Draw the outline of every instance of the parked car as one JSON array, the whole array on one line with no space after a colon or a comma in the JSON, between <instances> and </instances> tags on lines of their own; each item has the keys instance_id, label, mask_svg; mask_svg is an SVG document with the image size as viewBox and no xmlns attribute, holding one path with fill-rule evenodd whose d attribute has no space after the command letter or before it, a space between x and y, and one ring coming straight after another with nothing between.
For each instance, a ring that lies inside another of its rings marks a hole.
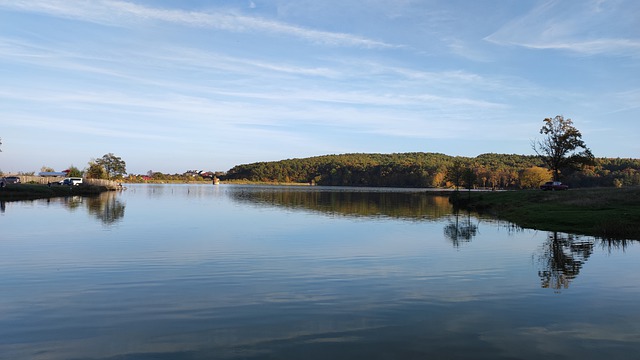
<instances>
[{"instance_id":1,"label":"parked car","mask_svg":"<svg viewBox=\"0 0 640 360\"><path fill-rule=\"evenodd\" d=\"M74 185L78 185L83 183L83 179L79 177L72 177L70 178L66 178L59 182L62 185L70 185L68 186Z\"/></svg>"},{"instance_id":2,"label":"parked car","mask_svg":"<svg viewBox=\"0 0 640 360\"><path fill-rule=\"evenodd\" d=\"M568 186L557 181L548 181L539 187L543 190L568 190Z\"/></svg>"},{"instance_id":3,"label":"parked car","mask_svg":"<svg viewBox=\"0 0 640 360\"><path fill-rule=\"evenodd\" d=\"M7 176L9 177L5 177L4 180L6 184L18 184L21 182L19 177L17 176Z\"/></svg>"}]
</instances>

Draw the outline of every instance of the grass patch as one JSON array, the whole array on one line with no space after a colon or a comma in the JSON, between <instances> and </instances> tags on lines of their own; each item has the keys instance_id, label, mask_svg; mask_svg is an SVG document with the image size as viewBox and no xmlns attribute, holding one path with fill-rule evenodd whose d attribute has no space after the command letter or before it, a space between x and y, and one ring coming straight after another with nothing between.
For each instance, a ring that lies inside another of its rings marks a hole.
<instances>
[{"instance_id":1,"label":"grass patch","mask_svg":"<svg viewBox=\"0 0 640 360\"><path fill-rule=\"evenodd\" d=\"M460 194L458 201L452 197L452 202L456 205L470 209L482 214L488 214L514 223L522 227L551 231L557 231L596 236L607 239L640 239L640 186L629 188L619 188L575 189L567 191L545 192L539 190L521 191L487 192L473 192L469 194Z\"/></svg>"}]
</instances>

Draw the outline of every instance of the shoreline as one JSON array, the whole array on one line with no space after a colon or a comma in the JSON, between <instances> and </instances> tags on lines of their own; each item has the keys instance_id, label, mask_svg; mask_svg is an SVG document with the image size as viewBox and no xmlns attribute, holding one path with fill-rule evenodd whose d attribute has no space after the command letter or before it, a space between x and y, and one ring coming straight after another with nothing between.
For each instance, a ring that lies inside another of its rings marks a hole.
<instances>
[{"instance_id":1,"label":"shoreline","mask_svg":"<svg viewBox=\"0 0 640 360\"><path fill-rule=\"evenodd\" d=\"M97 185L91 185L85 184L73 186L63 185L57 185L51 186L39 184L12 184L0 189L0 201L12 201L33 200L60 197L73 196L95 196L108 191L112 191L107 186Z\"/></svg>"},{"instance_id":2,"label":"shoreline","mask_svg":"<svg viewBox=\"0 0 640 360\"><path fill-rule=\"evenodd\" d=\"M450 197L451 203L460 209L464 209L513 223L523 228L570 233L614 240L640 240L640 187L629 187L625 188L585 188L560 191L525 190L494 192L474 192L468 193L464 191Z\"/></svg>"}]
</instances>

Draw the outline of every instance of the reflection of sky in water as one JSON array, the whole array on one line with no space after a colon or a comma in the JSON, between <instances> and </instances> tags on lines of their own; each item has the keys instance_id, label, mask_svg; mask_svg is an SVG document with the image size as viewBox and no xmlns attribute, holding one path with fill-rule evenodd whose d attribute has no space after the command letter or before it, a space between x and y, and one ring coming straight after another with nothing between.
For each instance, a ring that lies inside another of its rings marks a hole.
<instances>
[{"instance_id":1,"label":"reflection of sky in water","mask_svg":"<svg viewBox=\"0 0 640 360\"><path fill-rule=\"evenodd\" d=\"M270 355L286 358L422 358L455 354L455 358L539 358L545 356L564 358L618 358L640 348L640 315L635 310L640 292L635 276L640 265L638 247L634 242L623 250L602 248L598 243L567 289L543 289L538 274L547 232L511 231L492 222L469 218L478 228L472 239L456 247L443 230L454 218L450 215L420 220L336 212L353 207L334 206L328 213L299 202L300 197L262 196L256 201L238 199L237 191L258 191L246 187L198 185L154 186L135 185L100 204L88 205L87 199L71 210L66 201L8 203L0 221L3 229L0 244L0 285L6 290L0 300L0 352L19 358L48 358L104 358L126 354L134 358L151 358L162 353L169 358L258 358ZM103 222L104 209L113 208L117 199L123 215L113 222Z\"/></svg>"}]
</instances>

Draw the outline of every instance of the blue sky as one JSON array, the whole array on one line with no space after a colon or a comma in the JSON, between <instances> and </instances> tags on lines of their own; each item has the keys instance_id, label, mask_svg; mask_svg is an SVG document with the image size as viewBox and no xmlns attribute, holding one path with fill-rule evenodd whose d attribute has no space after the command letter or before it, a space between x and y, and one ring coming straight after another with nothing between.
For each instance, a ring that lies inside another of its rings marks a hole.
<instances>
[{"instance_id":1,"label":"blue sky","mask_svg":"<svg viewBox=\"0 0 640 360\"><path fill-rule=\"evenodd\" d=\"M37 171L45 165L61 171L72 164L82 169L92 159L111 152L126 161L128 173L145 173L149 170L173 173L192 169L227 170L236 164L352 152L392 153L422 151L467 156L489 153L532 154L530 140L538 138L543 118L561 114L572 119L596 157L640 157L640 2L633 0L491 1L431 0L354 0L152 1L0 0L0 170L6 172Z\"/></svg>"}]
</instances>

